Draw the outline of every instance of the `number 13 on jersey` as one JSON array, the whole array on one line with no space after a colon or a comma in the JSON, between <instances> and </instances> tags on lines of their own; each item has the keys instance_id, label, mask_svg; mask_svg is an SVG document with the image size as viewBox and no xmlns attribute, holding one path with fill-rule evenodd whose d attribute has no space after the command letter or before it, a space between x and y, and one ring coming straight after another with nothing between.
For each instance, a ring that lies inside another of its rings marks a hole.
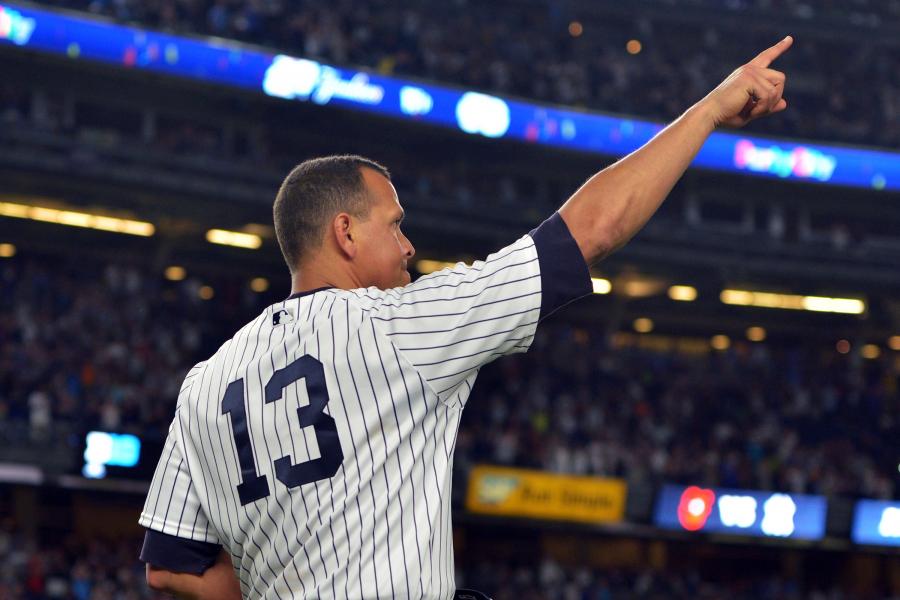
<instances>
[{"instance_id":1,"label":"number 13 on jersey","mask_svg":"<svg viewBox=\"0 0 900 600\"><path fill-rule=\"evenodd\" d=\"M283 400L285 387L304 379L310 404L297 408L300 428L313 427L319 449L320 457L293 465L290 455L274 460L274 471L278 480L289 488L293 488L316 481L333 477L343 461L343 453L334 419L323 412L329 400L323 366L321 362L309 355L304 355L273 374L265 386L265 404ZM241 483L236 487L241 504L245 505L267 496L271 493L266 475L258 474L255 463L252 442L247 425L244 385L244 379L238 379L227 387L222 403L222 414L229 416L241 471Z\"/></svg>"}]
</instances>

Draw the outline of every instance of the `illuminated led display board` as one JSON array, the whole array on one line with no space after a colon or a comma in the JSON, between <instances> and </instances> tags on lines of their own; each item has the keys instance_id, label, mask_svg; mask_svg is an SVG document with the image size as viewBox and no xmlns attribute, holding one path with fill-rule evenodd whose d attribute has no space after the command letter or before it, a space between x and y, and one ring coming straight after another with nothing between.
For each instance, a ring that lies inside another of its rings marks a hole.
<instances>
[{"instance_id":1,"label":"illuminated led display board","mask_svg":"<svg viewBox=\"0 0 900 600\"><path fill-rule=\"evenodd\" d=\"M819 540L825 536L826 502L825 497L815 496L718 488L706 489L695 486L688 487L671 485L664 485L659 494L654 513L654 521L657 526L670 530L693 531L786 539Z\"/></svg>"},{"instance_id":2,"label":"illuminated led display board","mask_svg":"<svg viewBox=\"0 0 900 600\"><path fill-rule=\"evenodd\" d=\"M141 443L138 437L130 434L122 434L92 431L86 435L84 455L85 463L81 473L86 477L99 479L106 476L108 466L121 467L135 467L139 462L141 451Z\"/></svg>"},{"instance_id":3,"label":"illuminated led display board","mask_svg":"<svg viewBox=\"0 0 900 600\"><path fill-rule=\"evenodd\" d=\"M664 126L658 123L579 111L492 96L486 94L330 66L313 60L273 54L250 46L214 38L188 38L117 25L105 21L4 3L0 5L0 45L14 45L80 59L94 60L258 91L275 97L324 105L328 104L455 129L469 134L509 139L619 157L640 147ZM717 131L711 136L692 164L697 167L774 178L877 189L900 190L900 153L772 139Z\"/></svg>"},{"instance_id":4,"label":"illuminated led display board","mask_svg":"<svg viewBox=\"0 0 900 600\"><path fill-rule=\"evenodd\" d=\"M857 502L855 509L851 534L853 541L859 544L890 546L900 547L900 501L888 501L862 500Z\"/></svg>"}]
</instances>

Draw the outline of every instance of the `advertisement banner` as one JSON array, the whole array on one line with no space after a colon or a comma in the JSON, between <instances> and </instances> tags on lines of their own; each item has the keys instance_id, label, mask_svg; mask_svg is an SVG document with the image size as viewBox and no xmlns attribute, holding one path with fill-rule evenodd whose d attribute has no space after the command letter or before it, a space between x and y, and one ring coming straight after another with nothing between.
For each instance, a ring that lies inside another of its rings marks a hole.
<instances>
[{"instance_id":1,"label":"advertisement banner","mask_svg":"<svg viewBox=\"0 0 900 600\"><path fill-rule=\"evenodd\" d=\"M761 537L819 540L825 536L826 502L825 497L819 496L720 488L705 489L697 486L664 485L657 498L654 520L656 525L665 529L687 531L697 531Z\"/></svg>"},{"instance_id":2,"label":"advertisement banner","mask_svg":"<svg viewBox=\"0 0 900 600\"><path fill-rule=\"evenodd\" d=\"M547 520L560 520L593 523L610 523L621 522L624 516L626 485L623 480L592 477L558 475L541 471L489 466L477 466L471 470L466 506L469 511L476 513L502 516L523 517Z\"/></svg>"}]
</instances>

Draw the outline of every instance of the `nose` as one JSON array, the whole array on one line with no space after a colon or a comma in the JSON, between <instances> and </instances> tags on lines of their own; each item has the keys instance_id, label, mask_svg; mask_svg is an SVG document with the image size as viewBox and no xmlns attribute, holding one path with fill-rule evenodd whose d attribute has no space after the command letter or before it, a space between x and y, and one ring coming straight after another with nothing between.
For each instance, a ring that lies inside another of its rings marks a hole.
<instances>
[{"instance_id":1,"label":"nose","mask_svg":"<svg viewBox=\"0 0 900 600\"><path fill-rule=\"evenodd\" d=\"M408 260L415 255L415 249L413 245L409 239L405 235L401 233L403 241L404 247L404 254Z\"/></svg>"}]
</instances>

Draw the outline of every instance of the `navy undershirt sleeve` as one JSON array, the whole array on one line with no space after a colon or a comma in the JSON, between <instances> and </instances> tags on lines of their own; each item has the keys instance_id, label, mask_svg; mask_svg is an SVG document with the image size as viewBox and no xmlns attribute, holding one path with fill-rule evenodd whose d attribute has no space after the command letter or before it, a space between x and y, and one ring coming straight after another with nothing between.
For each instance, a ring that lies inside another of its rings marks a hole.
<instances>
[{"instance_id":1,"label":"navy undershirt sleeve","mask_svg":"<svg viewBox=\"0 0 900 600\"><path fill-rule=\"evenodd\" d=\"M592 285L589 271L577 244L559 213L555 213L530 233L537 250L540 270L542 294L540 320L545 318L561 307L592 292Z\"/></svg>"},{"instance_id":2,"label":"navy undershirt sleeve","mask_svg":"<svg viewBox=\"0 0 900 600\"><path fill-rule=\"evenodd\" d=\"M217 544L195 541L166 534L153 530L147 529L145 535L144 541L140 556L141 561L172 572L200 575L213 565L221 550L221 546Z\"/></svg>"}]
</instances>

